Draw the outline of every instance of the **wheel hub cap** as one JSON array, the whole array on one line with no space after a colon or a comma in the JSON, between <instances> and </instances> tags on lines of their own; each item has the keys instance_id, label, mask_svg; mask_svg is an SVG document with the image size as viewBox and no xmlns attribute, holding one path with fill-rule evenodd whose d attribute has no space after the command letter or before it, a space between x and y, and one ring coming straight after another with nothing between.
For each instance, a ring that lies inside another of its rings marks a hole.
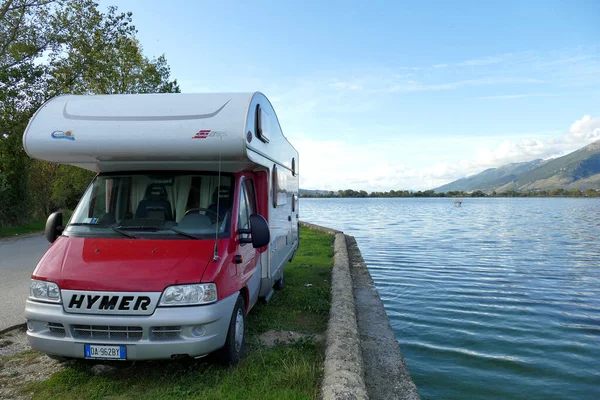
<instances>
[{"instance_id":1,"label":"wheel hub cap","mask_svg":"<svg viewBox=\"0 0 600 400\"><path fill-rule=\"evenodd\" d=\"M244 320L242 312L242 310L238 310L236 317L235 326L235 348L236 352L239 352L241 348L243 340L244 334Z\"/></svg>"}]
</instances>

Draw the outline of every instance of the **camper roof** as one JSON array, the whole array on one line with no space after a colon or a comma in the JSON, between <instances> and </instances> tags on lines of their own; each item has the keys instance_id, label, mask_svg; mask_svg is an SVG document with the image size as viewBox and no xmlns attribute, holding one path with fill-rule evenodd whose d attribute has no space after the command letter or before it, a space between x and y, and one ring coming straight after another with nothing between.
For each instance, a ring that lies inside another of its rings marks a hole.
<instances>
[{"instance_id":1,"label":"camper roof","mask_svg":"<svg viewBox=\"0 0 600 400\"><path fill-rule=\"evenodd\" d=\"M297 153L283 135L275 114L267 98L260 93L211 93L207 94L155 94L78 96L70 95L56 97L44 104L31 119L23 138L24 147L29 156L48 161L70 164L98 172L139 170L216 169L220 163L222 171L236 171L258 165L268 165L276 162L290 169L293 157L297 160Z\"/></svg>"}]
</instances>

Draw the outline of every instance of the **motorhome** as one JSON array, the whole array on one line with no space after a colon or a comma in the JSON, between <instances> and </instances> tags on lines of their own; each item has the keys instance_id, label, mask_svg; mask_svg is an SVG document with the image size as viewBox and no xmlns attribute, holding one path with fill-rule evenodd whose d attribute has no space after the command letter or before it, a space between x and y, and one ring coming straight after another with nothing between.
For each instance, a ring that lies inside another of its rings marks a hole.
<instances>
[{"instance_id":1,"label":"motorhome","mask_svg":"<svg viewBox=\"0 0 600 400\"><path fill-rule=\"evenodd\" d=\"M298 204L299 154L284 136L272 105L262 93L215 93L207 94L176 94L60 96L45 103L32 118L23 137L24 150L33 158L72 165L97 173L65 225L60 211L48 217L45 236L52 244L31 275L30 294L26 302L27 336L32 348L56 357L127 360L168 359L204 356L214 351L224 363L236 363L244 354L247 314L260 298L269 301L274 289L283 288L284 265L293 258L299 244Z\"/></svg>"}]
</instances>

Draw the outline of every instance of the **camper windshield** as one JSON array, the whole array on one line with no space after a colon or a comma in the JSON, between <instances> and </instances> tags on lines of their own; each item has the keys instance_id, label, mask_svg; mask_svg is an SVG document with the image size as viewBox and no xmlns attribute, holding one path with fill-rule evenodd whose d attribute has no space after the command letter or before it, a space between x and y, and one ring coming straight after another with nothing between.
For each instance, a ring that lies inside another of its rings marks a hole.
<instances>
[{"instance_id":1,"label":"camper windshield","mask_svg":"<svg viewBox=\"0 0 600 400\"><path fill-rule=\"evenodd\" d=\"M159 173L102 174L97 177L82 197L65 230L65 235L104 237L164 237L180 239L213 239L218 231L219 238L229 236L233 193L233 177L229 175L203 174L166 172Z\"/></svg>"}]
</instances>

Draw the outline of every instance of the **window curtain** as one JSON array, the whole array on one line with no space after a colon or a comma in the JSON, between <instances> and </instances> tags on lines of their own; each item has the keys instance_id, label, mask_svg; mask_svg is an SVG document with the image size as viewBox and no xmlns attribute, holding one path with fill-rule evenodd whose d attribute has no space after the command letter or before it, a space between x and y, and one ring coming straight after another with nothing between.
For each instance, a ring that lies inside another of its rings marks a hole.
<instances>
[{"instance_id":1,"label":"window curtain","mask_svg":"<svg viewBox=\"0 0 600 400\"><path fill-rule=\"evenodd\" d=\"M219 181L217 176L203 176L201 181L200 196L200 203L199 208L208 208L213 202L213 195L216 189L219 185Z\"/></svg>"},{"instance_id":2,"label":"window curtain","mask_svg":"<svg viewBox=\"0 0 600 400\"><path fill-rule=\"evenodd\" d=\"M131 183L131 209L133 214L135 215L139 204L144 198L147 186L151 181L147 176L141 175L133 175Z\"/></svg>"},{"instance_id":3,"label":"window curtain","mask_svg":"<svg viewBox=\"0 0 600 400\"><path fill-rule=\"evenodd\" d=\"M167 186L167 191L168 197L172 207L175 214L175 221L180 222L183 217L185 213L190 190L191 186L192 177L189 175L184 175L182 176L177 176L173 185L171 186Z\"/></svg>"}]
</instances>

